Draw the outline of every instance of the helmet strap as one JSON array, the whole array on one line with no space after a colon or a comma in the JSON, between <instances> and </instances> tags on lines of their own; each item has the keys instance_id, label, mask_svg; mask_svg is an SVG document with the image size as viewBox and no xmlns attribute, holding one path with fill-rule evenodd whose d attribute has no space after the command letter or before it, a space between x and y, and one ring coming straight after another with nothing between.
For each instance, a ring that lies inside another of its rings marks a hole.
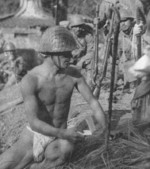
<instances>
[{"instance_id":1,"label":"helmet strap","mask_svg":"<svg viewBox=\"0 0 150 169\"><path fill-rule=\"evenodd\" d=\"M56 61L53 57L52 55L51 58L53 62L54 65L59 69L61 69L60 64L60 58L61 57L57 56L58 64Z\"/></svg>"}]
</instances>

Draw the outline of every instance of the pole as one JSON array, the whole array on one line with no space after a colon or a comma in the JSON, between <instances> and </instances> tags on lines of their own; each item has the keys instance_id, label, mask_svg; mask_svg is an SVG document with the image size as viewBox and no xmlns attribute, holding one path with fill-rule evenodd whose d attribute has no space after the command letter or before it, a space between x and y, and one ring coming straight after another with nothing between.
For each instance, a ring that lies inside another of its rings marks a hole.
<instances>
[{"instance_id":1,"label":"pole","mask_svg":"<svg viewBox=\"0 0 150 169\"><path fill-rule=\"evenodd\" d=\"M58 15L59 11L59 0L56 0L55 11L55 24L58 25L59 25L59 13Z\"/></svg>"},{"instance_id":2,"label":"pole","mask_svg":"<svg viewBox=\"0 0 150 169\"><path fill-rule=\"evenodd\" d=\"M113 10L113 14L115 18L114 30L113 37L112 52L112 63L111 76L110 91L109 100L108 115L108 128L107 132L106 145L107 150L108 148L108 144L110 135L111 125L112 110L112 106L113 94L114 88L115 72L116 62L118 47L118 40L120 25L120 15L118 10L114 5Z\"/></svg>"},{"instance_id":3,"label":"pole","mask_svg":"<svg viewBox=\"0 0 150 169\"><path fill-rule=\"evenodd\" d=\"M98 47L99 43L98 30L98 21L97 21L96 25L95 38L95 53L94 58L93 69L92 67L93 71L93 83L96 84L96 81L98 73L98 59L99 61L98 56L98 49L99 51ZM97 20L98 20L99 14L99 4L97 4L96 9L96 16ZM96 98L98 98L98 95L95 95Z\"/></svg>"},{"instance_id":4,"label":"pole","mask_svg":"<svg viewBox=\"0 0 150 169\"><path fill-rule=\"evenodd\" d=\"M102 74L97 85L96 84L96 88L95 88L93 93L95 97L96 96L98 99L99 97L101 88L102 82L105 76L106 76L107 66L107 61L110 53L111 39L113 29L114 19L114 12L113 12L110 23L109 34L108 32L107 38L105 44L106 47L105 50L104 60L102 66Z\"/></svg>"}]
</instances>

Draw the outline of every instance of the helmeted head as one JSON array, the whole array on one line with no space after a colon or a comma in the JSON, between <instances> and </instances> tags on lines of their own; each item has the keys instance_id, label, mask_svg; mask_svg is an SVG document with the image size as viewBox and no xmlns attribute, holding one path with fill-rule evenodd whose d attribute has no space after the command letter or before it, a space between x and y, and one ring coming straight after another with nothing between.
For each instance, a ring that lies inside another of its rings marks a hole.
<instances>
[{"instance_id":1,"label":"helmeted head","mask_svg":"<svg viewBox=\"0 0 150 169\"><path fill-rule=\"evenodd\" d=\"M73 15L70 19L70 27L74 27L84 25L85 24L84 20L82 16L75 14L77 15Z\"/></svg>"},{"instance_id":2,"label":"helmeted head","mask_svg":"<svg viewBox=\"0 0 150 169\"><path fill-rule=\"evenodd\" d=\"M121 31L122 31L127 34L130 34L130 32L132 29L134 21L134 19L133 15L131 11L127 9L121 8L120 11L121 22L120 27Z\"/></svg>"},{"instance_id":3,"label":"helmeted head","mask_svg":"<svg viewBox=\"0 0 150 169\"><path fill-rule=\"evenodd\" d=\"M121 21L125 21L129 19L133 20L134 18L131 10L129 9L122 8L121 7L120 12Z\"/></svg>"},{"instance_id":4,"label":"helmeted head","mask_svg":"<svg viewBox=\"0 0 150 169\"><path fill-rule=\"evenodd\" d=\"M78 47L75 40L73 36L70 32L70 31L63 27L59 26L55 26L55 27L48 28L43 34L42 38L41 39L40 48L40 52L46 56L46 57L50 56L52 59L55 65L60 68L64 68L67 67L72 56L71 52ZM63 63L60 62L63 60Z\"/></svg>"},{"instance_id":5,"label":"helmeted head","mask_svg":"<svg viewBox=\"0 0 150 169\"><path fill-rule=\"evenodd\" d=\"M15 45L11 42L7 42L9 43L5 43L3 47L3 51L6 57L7 57L11 60L14 60L16 57L16 49Z\"/></svg>"},{"instance_id":6,"label":"helmeted head","mask_svg":"<svg viewBox=\"0 0 150 169\"><path fill-rule=\"evenodd\" d=\"M42 38L41 39L40 48L40 52L59 53L57 52L69 52L73 51L77 47L75 39L74 40L72 33L71 35L70 31L63 27L59 26L55 26L55 27L48 28L43 34Z\"/></svg>"},{"instance_id":7,"label":"helmeted head","mask_svg":"<svg viewBox=\"0 0 150 169\"><path fill-rule=\"evenodd\" d=\"M83 17L80 15L76 15L78 14L71 16L69 20L70 24L69 27L70 25L70 29L72 29L77 36L83 35L85 30L84 26L85 28L85 23Z\"/></svg>"}]
</instances>

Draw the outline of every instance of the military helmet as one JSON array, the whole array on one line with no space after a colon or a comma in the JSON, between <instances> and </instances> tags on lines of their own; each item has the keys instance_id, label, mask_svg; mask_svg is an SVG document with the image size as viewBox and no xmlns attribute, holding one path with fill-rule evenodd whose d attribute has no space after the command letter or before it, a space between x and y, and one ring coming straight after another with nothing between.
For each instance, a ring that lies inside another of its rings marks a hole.
<instances>
[{"instance_id":1,"label":"military helmet","mask_svg":"<svg viewBox=\"0 0 150 169\"><path fill-rule=\"evenodd\" d=\"M134 19L132 12L130 10L123 8L120 9L120 13L121 21L123 21L129 19Z\"/></svg>"},{"instance_id":2,"label":"military helmet","mask_svg":"<svg viewBox=\"0 0 150 169\"><path fill-rule=\"evenodd\" d=\"M3 47L3 51L5 52L10 51L14 51L16 49L14 44L11 42L7 42L9 43L5 43Z\"/></svg>"},{"instance_id":3,"label":"military helmet","mask_svg":"<svg viewBox=\"0 0 150 169\"><path fill-rule=\"evenodd\" d=\"M70 19L70 27L79 26L85 24L84 19L83 20L82 16L78 15L73 15Z\"/></svg>"},{"instance_id":4,"label":"military helmet","mask_svg":"<svg viewBox=\"0 0 150 169\"><path fill-rule=\"evenodd\" d=\"M40 52L59 53L57 52L68 52L73 50L77 48L77 45L75 39L74 40L73 36L70 31L63 27L59 26L55 26L55 27L48 28L43 34L42 38L41 39L40 48Z\"/></svg>"},{"instance_id":5,"label":"military helmet","mask_svg":"<svg viewBox=\"0 0 150 169\"><path fill-rule=\"evenodd\" d=\"M59 25L63 27L68 28L69 24L69 21L65 20L62 21L61 22L60 20Z\"/></svg>"}]
</instances>

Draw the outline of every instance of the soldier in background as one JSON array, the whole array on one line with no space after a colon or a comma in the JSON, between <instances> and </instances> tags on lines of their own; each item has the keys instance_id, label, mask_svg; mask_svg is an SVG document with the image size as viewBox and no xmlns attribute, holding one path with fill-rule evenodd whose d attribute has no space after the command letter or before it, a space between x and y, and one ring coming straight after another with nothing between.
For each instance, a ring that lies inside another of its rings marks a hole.
<instances>
[{"instance_id":1,"label":"soldier in background","mask_svg":"<svg viewBox=\"0 0 150 169\"><path fill-rule=\"evenodd\" d=\"M111 1L107 0L109 1L103 1L100 7L100 14L99 18L95 18L94 21L95 25L97 22L98 24L99 29L103 30L106 39L110 28L111 19L112 17L113 7L114 3L115 5L119 10L121 16L120 31L118 47L118 54L116 63L115 82L115 89L116 89L118 85L117 83L120 77L122 78L120 72L122 72L123 76L124 86L128 85L128 89L129 87L128 80L126 76L126 74L124 70L124 63L132 59L131 52L132 41L133 33L133 29L135 22L134 18L131 11L128 9L126 9L122 8L122 4L119 3L119 1ZM110 55L111 57L111 53L110 51Z\"/></svg>"},{"instance_id":2,"label":"soldier in background","mask_svg":"<svg viewBox=\"0 0 150 169\"><path fill-rule=\"evenodd\" d=\"M17 56L15 51L16 49L15 50L15 45L13 43L9 42L7 43L5 43L3 47L4 56L4 60L1 63L1 69L3 73L3 74L7 75L7 80L6 80L6 76L3 78L5 78L5 82L6 82L5 87L9 86L10 83L10 85L16 83L16 79L14 71L14 61L16 60Z\"/></svg>"},{"instance_id":3,"label":"soldier in background","mask_svg":"<svg viewBox=\"0 0 150 169\"><path fill-rule=\"evenodd\" d=\"M85 35L84 24L85 24L83 18L79 15L74 15L70 20L70 25L69 25L71 32L73 35L77 43L78 47L78 49L77 49L72 52L74 60L74 64L77 64L82 57L86 54L87 46L85 39Z\"/></svg>"},{"instance_id":4,"label":"soldier in background","mask_svg":"<svg viewBox=\"0 0 150 169\"><path fill-rule=\"evenodd\" d=\"M135 86L134 85L135 78L128 76L128 72L127 69L132 65L136 58L135 54L133 51L135 47L133 44L134 38L133 33L133 29L135 24L135 20L133 16L131 11L126 9L120 8L120 14L121 18L120 29L119 39L118 50L119 68L122 73L123 73L124 89L128 89L130 92L130 88Z\"/></svg>"},{"instance_id":5,"label":"soldier in background","mask_svg":"<svg viewBox=\"0 0 150 169\"><path fill-rule=\"evenodd\" d=\"M87 83L91 86L91 78L92 80L91 73L91 66L92 60L94 56L94 45L93 30L92 25L85 23L82 17L83 16L78 15L74 15L70 20L70 28L73 35L77 43L78 47L78 49L77 49L72 52L73 56L73 64L78 65L76 66L80 68L78 69L83 69L83 73L86 79Z\"/></svg>"},{"instance_id":6,"label":"soldier in background","mask_svg":"<svg viewBox=\"0 0 150 169\"><path fill-rule=\"evenodd\" d=\"M134 96L131 103L133 115L133 120L135 123L139 123L150 122L150 68L149 70L150 64L150 45L147 45L143 51L144 55L140 58L135 63L129 70L136 78L141 80L141 83L137 86L135 91Z\"/></svg>"},{"instance_id":7,"label":"soldier in background","mask_svg":"<svg viewBox=\"0 0 150 169\"><path fill-rule=\"evenodd\" d=\"M10 43L5 43L2 48L3 53L3 55L4 53L3 58L1 62L1 69L8 70L9 69L11 64L10 61L14 60L16 58L16 54L12 54L15 49L15 45L13 43L9 42Z\"/></svg>"},{"instance_id":8,"label":"soldier in background","mask_svg":"<svg viewBox=\"0 0 150 169\"><path fill-rule=\"evenodd\" d=\"M137 8L139 15L137 19L139 20L139 23L136 23L134 27L134 34L137 35L142 35L142 47L146 47L145 46L150 44L150 37L149 39L150 33L149 34L150 30L149 32L150 28L150 1L148 0L139 0L137 4Z\"/></svg>"},{"instance_id":9,"label":"soldier in background","mask_svg":"<svg viewBox=\"0 0 150 169\"><path fill-rule=\"evenodd\" d=\"M133 121L137 123L150 122L150 97L150 72L149 68L150 56L150 1L148 0L140 0L138 4L137 11L138 9L139 15L137 19L139 20L139 23L136 23L134 27L134 34L137 36L141 36L142 42L142 54L145 54L133 65L134 66L130 68L130 72L139 79L140 79L141 82L137 87L135 91L134 96L131 103L133 115Z\"/></svg>"},{"instance_id":10,"label":"soldier in background","mask_svg":"<svg viewBox=\"0 0 150 169\"><path fill-rule=\"evenodd\" d=\"M23 57L22 56L18 56L17 51L15 45L11 42L4 44L3 50L5 58L5 65L3 62L3 71L7 74L8 78L8 79L5 85L5 89L7 87L13 86L11 85L18 83L27 72L27 67L29 66L25 66L29 63L25 62L25 61Z\"/></svg>"}]
</instances>

